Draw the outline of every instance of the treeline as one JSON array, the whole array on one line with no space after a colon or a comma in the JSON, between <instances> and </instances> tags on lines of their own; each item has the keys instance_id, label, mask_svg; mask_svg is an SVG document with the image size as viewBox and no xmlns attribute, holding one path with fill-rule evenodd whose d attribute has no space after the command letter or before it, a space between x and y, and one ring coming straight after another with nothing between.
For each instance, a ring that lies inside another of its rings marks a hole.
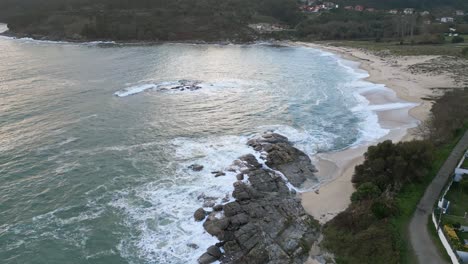
<instances>
[{"instance_id":1,"label":"treeline","mask_svg":"<svg viewBox=\"0 0 468 264\"><path fill-rule=\"evenodd\" d=\"M358 12L348 11L341 8L315 15L302 13L299 9L300 2L295 0L118 0L0 0L0 21L8 23L12 33L40 38L85 40L94 39L139 40L228 40L249 41L261 38L279 38L311 40L346 39L390 40L409 41L414 44L443 43L442 34L448 31L449 24L436 24L428 25L423 22L425 18L418 15L411 16L391 15L386 12ZM422 8L427 6L433 8L445 6L453 9L468 1L451 0L439 1L413 0L409 2L401 0L382 1L372 0L346 0L338 1L342 6L358 4L381 9L411 7ZM247 25L261 22L281 24L295 30L261 36ZM462 32L468 26L458 24L456 29ZM468 23L468 17L464 23Z\"/></svg>"},{"instance_id":2,"label":"treeline","mask_svg":"<svg viewBox=\"0 0 468 264\"><path fill-rule=\"evenodd\" d=\"M352 181L356 188L351 198L352 202L348 209L338 215L324 226L325 239L322 245L334 253L338 263L401 263L402 257L406 251L405 243L401 233L406 229L406 225L419 200L422 195L426 185L439 169L434 164L441 164L446 157L440 154L444 145L452 142L468 128L468 109L465 104L468 97L468 89L458 89L447 93L436 100L431 110L432 116L431 121L422 129L428 133L423 135L423 140L397 143L386 141L369 148L365 155L365 160L363 164L356 167ZM404 221L403 214L408 218Z\"/></svg>"},{"instance_id":3,"label":"treeline","mask_svg":"<svg viewBox=\"0 0 468 264\"><path fill-rule=\"evenodd\" d=\"M344 6L349 5L362 5L379 9L395 9L410 8L425 9L429 10L433 9L450 7L463 10L468 8L468 2L465 0L336 0L336 2Z\"/></svg>"},{"instance_id":4,"label":"treeline","mask_svg":"<svg viewBox=\"0 0 468 264\"><path fill-rule=\"evenodd\" d=\"M318 16L313 16L306 19L297 26L297 32L299 37L311 40L330 40L353 39L366 39L376 41L386 40L387 39L411 42L415 44L434 44L443 43L444 39L443 34L449 32L449 27L456 27L459 33L464 34L468 34L468 17L466 23L454 26L450 24L430 24L424 23L428 18L418 14L410 15L393 15L386 12L356 12L339 9L335 9L330 12L322 14Z\"/></svg>"},{"instance_id":5,"label":"treeline","mask_svg":"<svg viewBox=\"0 0 468 264\"><path fill-rule=\"evenodd\" d=\"M21 0L16 1L2 0L0 7L4 10L13 10L6 19L10 28L13 32L27 35L45 36L50 38L91 39L144 40L208 40L231 39L250 40L254 38L256 34L246 25L257 22L270 22L293 26L302 21L302 15L299 11L298 4L295 0L225 0L221 1L213 0L131 0L69 0L65 1L53 0L43 1Z\"/></svg>"}]
</instances>

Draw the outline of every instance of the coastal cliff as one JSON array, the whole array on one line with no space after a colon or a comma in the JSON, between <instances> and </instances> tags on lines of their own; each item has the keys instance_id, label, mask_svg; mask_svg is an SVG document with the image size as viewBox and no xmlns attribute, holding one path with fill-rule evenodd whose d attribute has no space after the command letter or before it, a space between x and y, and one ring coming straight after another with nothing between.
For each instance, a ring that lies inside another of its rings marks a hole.
<instances>
[{"instance_id":1,"label":"coastal cliff","mask_svg":"<svg viewBox=\"0 0 468 264\"><path fill-rule=\"evenodd\" d=\"M211 263L218 260L222 263L303 263L307 260L311 245L317 241L320 235L320 226L316 220L306 214L294 190L294 186L300 186L307 180L314 180L315 168L306 154L293 147L286 137L273 133L267 133L260 137L249 141L249 146L262 153L261 158L265 160L265 165L261 164L254 155L245 155L235 161L232 168L238 172L232 195L235 200L222 205L214 205L211 212L206 212L202 207L195 212L195 218L200 221L204 220L203 226L208 233L218 238L220 242L210 247L199 259L199 263Z\"/></svg>"}]
</instances>

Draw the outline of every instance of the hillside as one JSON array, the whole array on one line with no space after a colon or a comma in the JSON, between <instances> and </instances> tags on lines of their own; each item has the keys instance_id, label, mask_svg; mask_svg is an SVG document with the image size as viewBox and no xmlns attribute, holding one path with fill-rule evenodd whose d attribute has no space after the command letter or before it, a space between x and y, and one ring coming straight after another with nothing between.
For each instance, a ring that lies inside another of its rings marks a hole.
<instances>
[{"instance_id":1,"label":"hillside","mask_svg":"<svg viewBox=\"0 0 468 264\"><path fill-rule=\"evenodd\" d=\"M50 0L43 4L36 1L26 0L13 1L9 0L2 0L0 4L0 10L11 10L0 15L9 24L9 28L17 35L30 35L38 37L44 36L54 39L74 39L78 40L91 39L140 40L229 40L240 41L253 40L257 34L247 26L251 23L267 22L285 25L296 25L300 20L301 16L297 4L294 0L228 0L224 1L208 0L178 0L174 1L158 0L115 1L107 0L90 1L86 0L69 0L65 2L56 0Z\"/></svg>"},{"instance_id":2,"label":"hillside","mask_svg":"<svg viewBox=\"0 0 468 264\"><path fill-rule=\"evenodd\" d=\"M440 35L447 32L453 23L440 23L440 16L451 16L457 10L468 11L468 1L462 0L335 0L340 7L318 12L303 11L305 0L177 0L48 0L44 1L26 0L0 0L0 20L8 23L11 35L62 40L63 39L80 41L109 39L127 41L222 41L245 42L261 39L280 38L299 38L307 40L338 39L365 39L374 40L389 39L403 41L410 37L411 43L437 43L441 41ZM468 16L457 16L454 21L461 34L468 34ZM416 8L415 16L393 15L387 12L391 9L402 9L409 7ZM264 32L249 24L267 23L281 29ZM376 10L372 12L357 12L343 7L359 5ZM427 18L418 14L423 10L431 10L431 15ZM317 0L308 2L311 7L323 3ZM412 38L419 35L424 36L418 39Z\"/></svg>"}]
</instances>

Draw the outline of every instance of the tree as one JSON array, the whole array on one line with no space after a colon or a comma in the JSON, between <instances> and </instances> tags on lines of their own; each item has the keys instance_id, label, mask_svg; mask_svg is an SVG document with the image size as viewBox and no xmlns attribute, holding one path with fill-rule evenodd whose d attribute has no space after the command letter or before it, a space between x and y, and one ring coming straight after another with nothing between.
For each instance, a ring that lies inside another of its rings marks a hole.
<instances>
[{"instance_id":1,"label":"tree","mask_svg":"<svg viewBox=\"0 0 468 264\"><path fill-rule=\"evenodd\" d=\"M374 184L370 182L368 182L359 186L357 190L353 193L351 197L351 201L355 202L363 200L367 200L376 198L381 194L381 190Z\"/></svg>"}]
</instances>

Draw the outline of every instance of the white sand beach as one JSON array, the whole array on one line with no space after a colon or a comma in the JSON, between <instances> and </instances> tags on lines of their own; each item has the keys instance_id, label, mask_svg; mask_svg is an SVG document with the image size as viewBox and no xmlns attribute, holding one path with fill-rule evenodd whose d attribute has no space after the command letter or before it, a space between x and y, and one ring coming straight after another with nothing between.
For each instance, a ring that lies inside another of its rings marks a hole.
<instances>
[{"instance_id":1,"label":"white sand beach","mask_svg":"<svg viewBox=\"0 0 468 264\"><path fill-rule=\"evenodd\" d=\"M403 140L411 140L415 134L409 128L414 127L421 121L429 117L432 102L422 99L433 94L433 88L448 87L458 87L462 84L457 84L449 74L434 75L414 74L407 69L408 66L428 61L438 57L436 56L409 56L397 57L393 56L381 57L360 49L322 45L307 43L293 43L293 44L325 50L337 54L343 58L359 62L360 68L367 71L370 75L367 80L374 83L382 84L394 91L395 94L385 92L373 91L363 94L369 102L371 106L405 101L417 104L415 107L395 110L390 109L377 112L381 126L390 130L389 134L378 141L390 140L397 142ZM330 220L340 212L346 209L350 203L350 197L354 189L351 181L355 166L359 165L364 159L363 155L366 151L368 146L377 142L365 142L359 146L350 148L339 152L318 154L315 162L319 171L317 176L321 182L321 188L317 191L302 193L302 203L306 211L319 221L325 223Z\"/></svg>"}]
</instances>

